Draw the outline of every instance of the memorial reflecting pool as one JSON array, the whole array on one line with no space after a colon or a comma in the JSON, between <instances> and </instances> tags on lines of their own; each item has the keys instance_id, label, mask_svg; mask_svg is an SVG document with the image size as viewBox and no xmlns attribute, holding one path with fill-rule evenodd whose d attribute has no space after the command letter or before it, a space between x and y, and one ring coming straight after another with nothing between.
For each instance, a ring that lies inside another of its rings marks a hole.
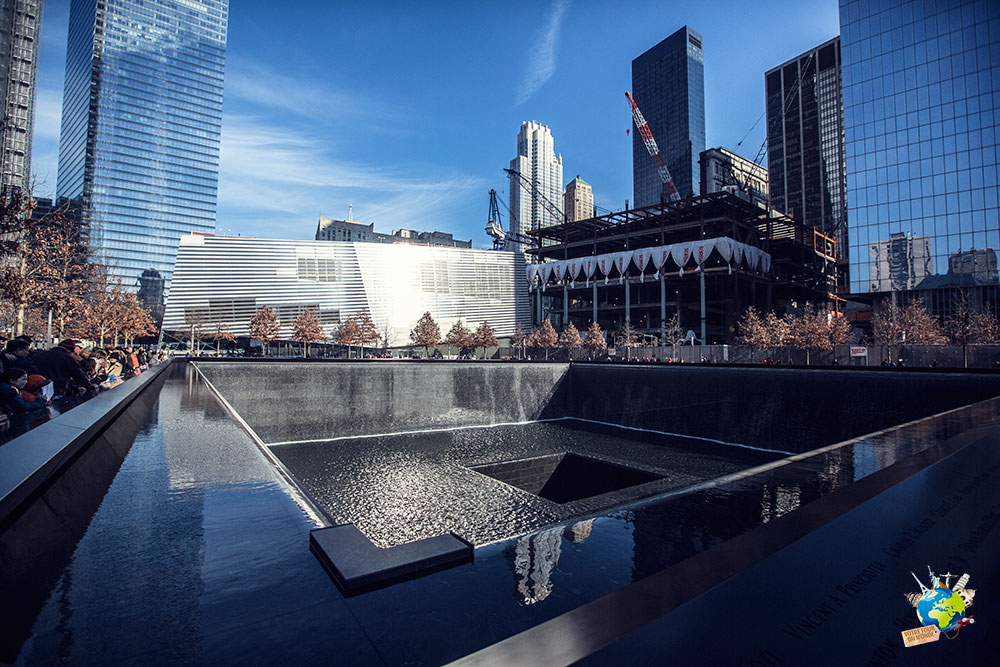
<instances>
[{"instance_id":1,"label":"memorial reflecting pool","mask_svg":"<svg viewBox=\"0 0 1000 667\"><path fill-rule=\"evenodd\" d=\"M943 414L842 443L782 442L768 448L743 427L744 447L722 444L716 434L686 438L563 418L573 398L559 393L586 386L585 377L566 379L567 366L541 364L516 376L509 366L468 365L499 377L455 380L456 389L436 376L428 382L453 402L442 410L443 395L409 404L419 394L399 395L421 364L380 366L394 387L351 423L371 428L321 432L358 406L344 382L324 384L304 401L312 406L337 403L324 416L299 420L297 430L283 431L267 418L277 407L265 397L281 364L216 366L175 363L158 394L113 428L133 429L126 446L98 440L0 536L5 596L0 661L20 664L251 663L439 664L465 656L672 566L957 435L994 422L1000 415L998 400L988 400ZM343 597L308 549L308 532L328 521L353 521L377 544L385 547L453 529L477 545L474 562L350 598ZM559 503L527 490L530 467L499 469L494 464L538 460L568 452L641 473L619 488ZM495 401L505 382L525 385L520 397L495 409L461 402L471 395ZM409 410L435 415L414 421L423 433L404 433L407 422L396 418ZM365 364L341 364L338 373L365 374ZM443 375L461 364L440 364L427 372ZM501 426L539 418L553 421Z\"/></svg>"}]
</instances>

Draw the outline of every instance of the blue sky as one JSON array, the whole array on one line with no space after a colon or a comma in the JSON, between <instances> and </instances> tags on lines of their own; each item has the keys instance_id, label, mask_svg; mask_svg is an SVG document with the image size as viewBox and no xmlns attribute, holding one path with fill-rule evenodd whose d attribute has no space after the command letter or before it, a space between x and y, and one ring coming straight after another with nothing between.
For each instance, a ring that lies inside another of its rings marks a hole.
<instances>
[{"instance_id":1,"label":"blue sky","mask_svg":"<svg viewBox=\"0 0 1000 667\"><path fill-rule=\"evenodd\" d=\"M565 183L578 173L594 187L596 205L618 211L631 196L631 118L623 92L630 87L631 60L685 24L704 36L707 145L727 147L753 159L766 134L761 121L740 148L735 147L764 111L763 72L839 34L838 7L836 0L688 3L561 0L547 3L371 2L367 3L231 0L230 8L217 224L220 230L258 237L313 239L319 215L343 219L353 203L353 218L387 232L400 227L444 230L484 248L489 189L495 188L507 202L508 184L502 170L515 155L519 123L532 119L551 127L557 152L563 154ZM52 196L56 185L59 125L69 0L46 0L43 18L32 173L38 196Z\"/></svg>"}]
</instances>

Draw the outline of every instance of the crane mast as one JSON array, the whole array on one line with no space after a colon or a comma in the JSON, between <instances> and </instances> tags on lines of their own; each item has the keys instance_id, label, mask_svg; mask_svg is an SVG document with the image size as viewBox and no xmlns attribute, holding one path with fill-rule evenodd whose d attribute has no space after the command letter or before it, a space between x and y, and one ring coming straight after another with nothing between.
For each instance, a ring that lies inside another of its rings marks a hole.
<instances>
[{"instance_id":1,"label":"crane mast","mask_svg":"<svg viewBox=\"0 0 1000 667\"><path fill-rule=\"evenodd\" d=\"M503 229L498 204L497 194L494 188L489 191L490 198L488 219L485 230L488 235L493 238L493 249L499 251L506 250L507 243L516 243L532 247L538 245L538 239L525 235L507 231Z\"/></svg>"},{"instance_id":2,"label":"crane mast","mask_svg":"<svg viewBox=\"0 0 1000 667\"><path fill-rule=\"evenodd\" d=\"M665 161L642 114L630 93L626 90L625 94L629 102L635 124L642 138L646 148L653 161L670 201L676 201L682 199L675 185Z\"/></svg>"}]
</instances>

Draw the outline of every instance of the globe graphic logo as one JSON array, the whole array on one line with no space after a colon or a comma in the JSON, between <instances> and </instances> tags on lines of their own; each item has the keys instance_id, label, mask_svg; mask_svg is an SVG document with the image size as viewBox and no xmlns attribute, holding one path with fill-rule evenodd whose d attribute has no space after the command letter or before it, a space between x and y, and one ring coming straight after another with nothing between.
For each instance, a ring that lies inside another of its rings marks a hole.
<instances>
[{"instance_id":1,"label":"globe graphic logo","mask_svg":"<svg viewBox=\"0 0 1000 667\"><path fill-rule=\"evenodd\" d=\"M925 625L935 625L943 632L954 630L965 617L966 606L962 597L948 588L936 587L925 591L915 606L919 620Z\"/></svg>"}]
</instances>

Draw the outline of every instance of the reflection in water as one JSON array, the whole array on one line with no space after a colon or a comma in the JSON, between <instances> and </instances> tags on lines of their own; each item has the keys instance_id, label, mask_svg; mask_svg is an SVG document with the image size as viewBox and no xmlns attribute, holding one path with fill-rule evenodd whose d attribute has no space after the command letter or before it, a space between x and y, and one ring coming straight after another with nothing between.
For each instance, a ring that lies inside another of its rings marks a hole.
<instances>
[{"instance_id":1,"label":"reflection in water","mask_svg":"<svg viewBox=\"0 0 1000 667\"><path fill-rule=\"evenodd\" d=\"M519 604L525 606L541 602L551 594L553 587L550 577L561 556L561 544L563 537L577 544L582 543L590 536L595 518L577 522L569 526L560 526L521 537L516 543L512 552L508 550L506 554L511 564L516 583L515 596Z\"/></svg>"},{"instance_id":2,"label":"reflection in water","mask_svg":"<svg viewBox=\"0 0 1000 667\"><path fill-rule=\"evenodd\" d=\"M761 516L761 522L766 523L798 508L801 503L801 488L797 483L789 486L781 485L777 486L772 495L769 485L765 484L762 487Z\"/></svg>"}]
</instances>

